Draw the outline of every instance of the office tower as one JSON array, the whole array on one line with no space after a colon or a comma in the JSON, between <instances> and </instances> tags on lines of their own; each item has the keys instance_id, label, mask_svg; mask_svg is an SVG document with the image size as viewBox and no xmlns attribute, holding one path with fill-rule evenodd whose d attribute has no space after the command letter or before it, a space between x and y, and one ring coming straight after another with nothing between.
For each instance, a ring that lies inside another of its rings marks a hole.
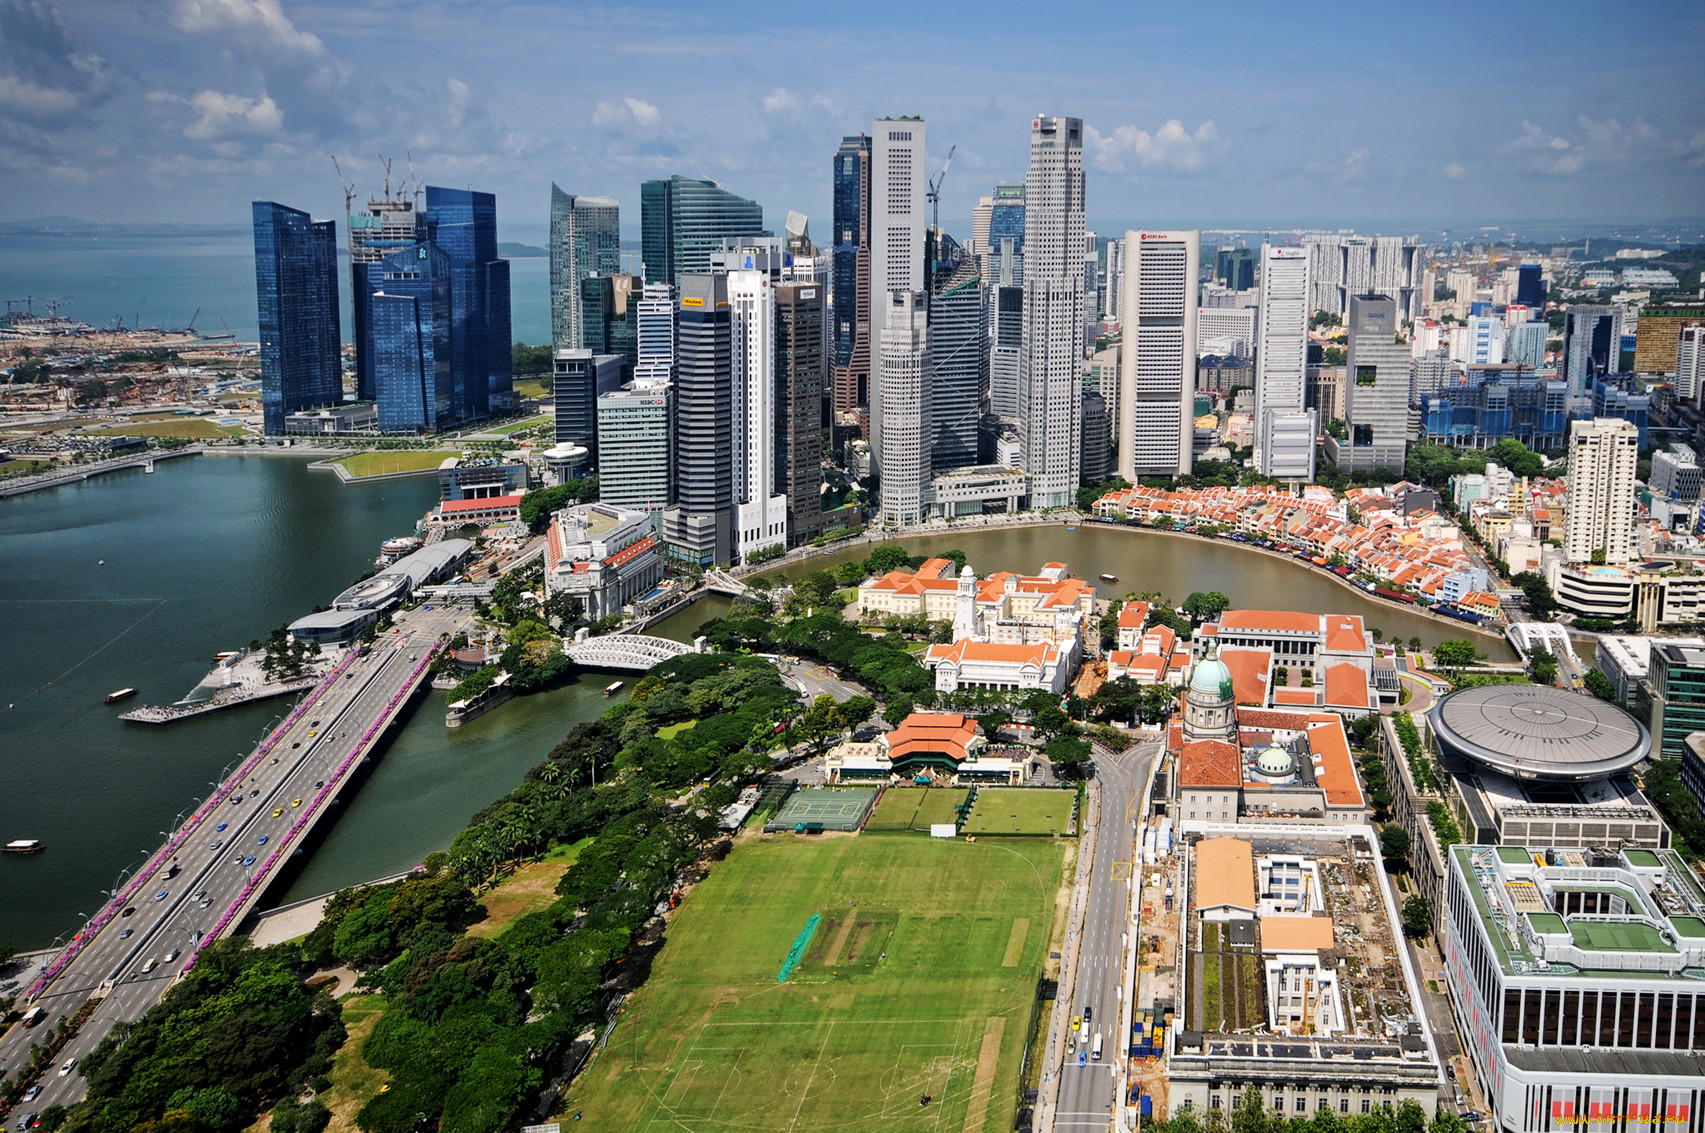
<instances>
[{"instance_id":1,"label":"office tower","mask_svg":"<svg viewBox=\"0 0 1705 1133\"><path fill-rule=\"evenodd\" d=\"M782 398L778 397L776 333L776 296L767 270L738 270L726 274L730 315L730 364L731 368L733 497L735 508L735 554L741 557L787 542L787 496L779 491L778 454Z\"/></svg>"},{"instance_id":2,"label":"office tower","mask_svg":"<svg viewBox=\"0 0 1705 1133\"><path fill-rule=\"evenodd\" d=\"M619 356L595 354L592 350L568 348L554 350L552 392L554 411L554 439L557 444L574 444L586 448L589 454L584 467L590 471L600 470L598 426L598 402L602 396L620 389L622 382L622 360Z\"/></svg>"},{"instance_id":3,"label":"office tower","mask_svg":"<svg viewBox=\"0 0 1705 1133\"><path fill-rule=\"evenodd\" d=\"M1446 388L1453 383L1455 373L1448 352L1442 348L1412 354L1411 404L1424 404L1424 399Z\"/></svg>"},{"instance_id":4,"label":"office tower","mask_svg":"<svg viewBox=\"0 0 1705 1133\"><path fill-rule=\"evenodd\" d=\"M1299 240L1309 252L1312 295L1310 308L1345 315L1350 297L1377 292L1392 298L1403 321L1419 317L1423 303L1431 299L1422 289L1428 259L1426 247L1411 238L1328 233L1304 233Z\"/></svg>"},{"instance_id":5,"label":"office tower","mask_svg":"<svg viewBox=\"0 0 1705 1133\"><path fill-rule=\"evenodd\" d=\"M447 427L458 420L452 344L454 339L453 272L449 256L434 244L422 244L395 252L368 267L364 277L370 291L365 297L367 312L366 341L377 407L377 428L382 433L427 432Z\"/></svg>"},{"instance_id":6,"label":"office tower","mask_svg":"<svg viewBox=\"0 0 1705 1133\"><path fill-rule=\"evenodd\" d=\"M880 514L883 524L906 525L921 522L927 515L933 429L931 420L930 369L927 298L923 292L902 289L878 293L882 331L878 356L881 369L877 377L887 417L879 434L884 441L880 469Z\"/></svg>"},{"instance_id":7,"label":"office tower","mask_svg":"<svg viewBox=\"0 0 1705 1133\"><path fill-rule=\"evenodd\" d=\"M299 410L334 405L342 401L341 330L337 283L335 222L314 220L306 213L272 202L255 201L252 205L259 326L264 431L270 435L283 434L286 415Z\"/></svg>"},{"instance_id":8,"label":"office tower","mask_svg":"<svg viewBox=\"0 0 1705 1133\"><path fill-rule=\"evenodd\" d=\"M1619 372L1622 313L1620 308L1606 305L1574 304L1565 314L1563 375L1568 385L1571 410L1583 408L1589 397L1594 377Z\"/></svg>"},{"instance_id":9,"label":"office tower","mask_svg":"<svg viewBox=\"0 0 1705 1133\"><path fill-rule=\"evenodd\" d=\"M1020 379L1023 326L1023 288L1009 284L990 288L990 411L998 417L1016 420L1021 416Z\"/></svg>"},{"instance_id":10,"label":"office tower","mask_svg":"<svg viewBox=\"0 0 1705 1133\"><path fill-rule=\"evenodd\" d=\"M821 512L823 433L822 399L827 319L824 287L815 281L788 281L774 286L776 309L775 352L780 418L778 454L778 486L787 499L787 529L792 542L802 542L818 530Z\"/></svg>"},{"instance_id":11,"label":"office tower","mask_svg":"<svg viewBox=\"0 0 1705 1133\"><path fill-rule=\"evenodd\" d=\"M1106 246L1105 287L1103 318L1115 322L1123 317L1124 260L1125 245L1123 238L1110 238ZM1109 402L1110 406L1117 403Z\"/></svg>"},{"instance_id":12,"label":"office tower","mask_svg":"<svg viewBox=\"0 0 1705 1133\"><path fill-rule=\"evenodd\" d=\"M1457 360L1467 365L1501 364L1505 357L1505 327L1502 320L1491 314L1469 315L1459 339L1452 339L1463 343Z\"/></svg>"},{"instance_id":13,"label":"office tower","mask_svg":"<svg viewBox=\"0 0 1705 1133\"><path fill-rule=\"evenodd\" d=\"M1339 304L1339 287L1342 267L1338 234L1313 232L1300 234L1300 243L1309 251L1311 288L1310 312L1324 311L1336 314L1344 313Z\"/></svg>"},{"instance_id":14,"label":"office tower","mask_svg":"<svg viewBox=\"0 0 1705 1133\"><path fill-rule=\"evenodd\" d=\"M1544 312L1546 300L1546 288L1543 278L1541 264L1521 264L1518 270L1518 278L1515 301L1528 307L1535 312Z\"/></svg>"},{"instance_id":15,"label":"office tower","mask_svg":"<svg viewBox=\"0 0 1705 1133\"><path fill-rule=\"evenodd\" d=\"M1630 561L1639 441L1637 426L1625 420L1600 418L1570 422L1566 484L1568 496L1563 536L1563 551L1567 563L1589 563L1602 551L1604 563L1615 565Z\"/></svg>"},{"instance_id":16,"label":"office tower","mask_svg":"<svg viewBox=\"0 0 1705 1133\"><path fill-rule=\"evenodd\" d=\"M1654 453L1652 457L1649 485L1652 493L1661 499L1691 502L1700 499L1702 471L1697 461L1697 455L1693 447L1683 444L1671 444L1668 448Z\"/></svg>"},{"instance_id":17,"label":"office tower","mask_svg":"<svg viewBox=\"0 0 1705 1133\"><path fill-rule=\"evenodd\" d=\"M1309 255L1305 248L1262 245L1258 341L1255 376L1256 465L1261 474L1282 479L1312 480L1314 473L1317 418L1306 406L1306 378L1310 292Z\"/></svg>"},{"instance_id":18,"label":"office tower","mask_svg":"<svg viewBox=\"0 0 1705 1133\"><path fill-rule=\"evenodd\" d=\"M1345 393L1345 416L1349 437L1335 446L1337 468L1347 473L1378 468L1402 473L1406 453L1411 362L1409 345L1397 337L1399 314L1396 302L1386 295L1352 295L1349 306Z\"/></svg>"},{"instance_id":19,"label":"office tower","mask_svg":"<svg viewBox=\"0 0 1705 1133\"><path fill-rule=\"evenodd\" d=\"M620 355L630 376L637 367L638 346L637 301L633 296L636 279L627 273L588 275L580 281L581 303L581 328L583 345L597 354Z\"/></svg>"},{"instance_id":20,"label":"office tower","mask_svg":"<svg viewBox=\"0 0 1705 1133\"><path fill-rule=\"evenodd\" d=\"M464 420L488 415L493 397L506 404L512 393L512 348L509 264L496 256L496 198L490 193L426 186L426 213L435 244L448 255L451 273L452 324L450 346L455 417Z\"/></svg>"},{"instance_id":21,"label":"office tower","mask_svg":"<svg viewBox=\"0 0 1705 1133\"><path fill-rule=\"evenodd\" d=\"M1113 458L1108 401L1096 392L1084 391L1082 395L1081 420L1081 479L1084 484L1097 485L1109 479L1113 464Z\"/></svg>"},{"instance_id":22,"label":"office tower","mask_svg":"<svg viewBox=\"0 0 1705 1133\"><path fill-rule=\"evenodd\" d=\"M737 196L714 181L675 177L641 183L642 260L647 281L669 283L680 290L682 275L708 271L711 253L721 247L724 238L766 235L760 204Z\"/></svg>"},{"instance_id":23,"label":"office tower","mask_svg":"<svg viewBox=\"0 0 1705 1133\"><path fill-rule=\"evenodd\" d=\"M636 363L634 377L635 385L648 386L671 381L674 375L675 335L675 306L672 285L660 282L647 282L643 285L642 296L637 305Z\"/></svg>"},{"instance_id":24,"label":"office tower","mask_svg":"<svg viewBox=\"0 0 1705 1133\"><path fill-rule=\"evenodd\" d=\"M870 320L871 288L870 231L871 182L871 141L868 135L845 136L834 158L834 188L833 307L834 329L831 409L837 429L849 429L859 409L870 405Z\"/></svg>"},{"instance_id":25,"label":"office tower","mask_svg":"<svg viewBox=\"0 0 1705 1133\"><path fill-rule=\"evenodd\" d=\"M1222 246L1216 250L1214 278L1232 292L1255 288L1255 252L1250 248Z\"/></svg>"},{"instance_id":26,"label":"office tower","mask_svg":"<svg viewBox=\"0 0 1705 1133\"><path fill-rule=\"evenodd\" d=\"M1705 326L1689 326L1682 328L1678 336L1675 387L1678 400L1697 405L1705 398Z\"/></svg>"},{"instance_id":27,"label":"office tower","mask_svg":"<svg viewBox=\"0 0 1705 1133\"><path fill-rule=\"evenodd\" d=\"M1199 356L1209 354L1247 358L1254 357L1258 307L1198 307L1196 314L1196 334L1194 348Z\"/></svg>"},{"instance_id":28,"label":"office tower","mask_svg":"<svg viewBox=\"0 0 1705 1133\"><path fill-rule=\"evenodd\" d=\"M972 239L969 251L974 256L985 256L988 252L994 202L992 195L979 198L978 204L973 208L972 225Z\"/></svg>"},{"instance_id":29,"label":"office tower","mask_svg":"<svg viewBox=\"0 0 1705 1133\"><path fill-rule=\"evenodd\" d=\"M673 389L668 383L643 387L636 384L604 393L597 399L597 433L599 444L599 498L602 503L658 513L674 502L672 473Z\"/></svg>"},{"instance_id":30,"label":"office tower","mask_svg":"<svg viewBox=\"0 0 1705 1133\"><path fill-rule=\"evenodd\" d=\"M366 213L354 214L346 208L352 293L352 332L355 348L357 396L361 401L376 401L378 396L374 369L375 348L370 331L370 295L380 288L369 278L380 261L400 251L431 242L432 234L425 213L417 208L416 195L401 187L393 195L388 179L384 197L370 197Z\"/></svg>"},{"instance_id":31,"label":"office tower","mask_svg":"<svg viewBox=\"0 0 1705 1133\"><path fill-rule=\"evenodd\" d=\"M1126 274L1122 348L1120 403L1115 431L1119 439L1119 475L1134 483L1142 476L1176 476L1190 472L1193 441L1193 403L1196 374L1196 287L1199 276L1200 233L1192 230L1169 231L1132 231L1126 234Z\"/></svg>"},{"instance_id":32,"label":"office tower","mask_svg":"<svg viewBox=\"0 0 1705 1133\"><path fill-rule=\"evenodd\" d=\"M931 465L938 471L977 463L984 357L984 329L981 278L972 256L960 257L956 265L939 268L929 311L930 411L933 430Z\"/></svg>"},{"instance_id":33,"label":"office tower","mask_svg":"<svg viewBox=\"0 0 1705 1133\"><path fill-rule=\"evenodd\" d=\"M887 317L896 307L892 293L899 291L918 298L904 308L908 324L915 304L921 324L927 304L924 250L926 214L925 121L915 118L879 119L874 122L870 184L870 308L871 382L870 386L871 454L881 482L878 490L886 494L892 475L888 466L885 431L889 414L914 420L928 409L899 394L890 398L881 357L886 341L882 333ZM926 429L922 453L900 453L896 467L914 471L921 466L926 480L930 462ZM903 389L927 395L927 387L917 387L909 361L893 370ZM921 495L921 485L896 485L907 507L914 508ZM885 500L882 509L885 516L892 513ZM898 341L910 341L904 332Z\"/></svg>"},{"instance_id":34,"label":"office tower","mask_svg":"<svg viewBox=\"0 0 1705 1133\"><path fill-rule=\"evenodd\" d=\"M985 276L991 280L1017 285L1022 284L1025 243L1026 208L1025 186L1021 184L997 184L991 201L987 250L979 253L994 259L984 266Z\"/></svg>"},{"instance_id":35,"label":"office tower","mask_svg":"<svg viewBox=\"0 0 1705 1133\"><path fill-rule=\"evenodd\" d=\"M734 406L731 361L731 320L727 274L687 273L680 278L677 321L675 401L674 504L663 512L662 532L671 556L682 564L701 568L731 561L733 549Z\"/></svg>"},{"instance_id":36,"label":"office tower","mask_svg":"<svg viewBox=\"0 0 1705 1133\"><path fill-rule=\"evenodd\" d=\"M557 349L588 347L583 335L581 280L593 275L608 276L620 272L619 243L619 203L612 198L570 195L553 182L551 187L549 269L553 347Z\"/></svg>"},{"instance_id":37,"label":"office tower","mask_svg":"<svg viewBox=\"0 0 1705 1133\"><path fill-rule=\"evenodd\" d=\"M1081 468L1081 361L1083 357L1086 300L1084 287L1085 205L1081 119L1041 115L1032 122L1030 161L1026 179L1023 292L1024 316L1020 376L1021 409L1031 507L1063 507L1074 501Z\"/></svg>"},{"instance_id":38,"label":"office tower","mask_svg":"<svg viewBox=\"0 0 1705 1133\"><path fill-rule=\"evenodd\" d=\"M1511 323L1508 328L1503 359L1537 370L1546 365L1546 349L1550 331L1549 324L1541 320Z\"/></svg>"}]
</instances>

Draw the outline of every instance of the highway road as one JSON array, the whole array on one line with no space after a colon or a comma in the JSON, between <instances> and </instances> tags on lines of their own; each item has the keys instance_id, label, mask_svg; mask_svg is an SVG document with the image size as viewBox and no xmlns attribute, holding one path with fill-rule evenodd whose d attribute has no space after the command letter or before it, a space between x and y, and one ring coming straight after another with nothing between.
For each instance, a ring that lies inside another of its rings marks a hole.
<instances>
[{"instance_id":1,"label":"highway road","mask_svg":"<svg viewBox=\"0 0 1705 1133\"><path fill-rule=\"evenodd\" d=\"M278 737L270 752L245 773L239 768L227 799L215 806L202 805L184 829L190 832L173 856L157 863L138 890L32 1002L48 1010L43 1025L33 1030L16 1025L0 1039L0 1065L16 1070L26 1064L30 1043L45 1038L60 1017L72 1015L87 999L105 992L105 998L55 1062L84 1057L118 1023L136 1019L158 1001L206 937L241 920L226 914L244 903L250 880L271 881L260 873L293 826L315 811L316 798L332 783L319 805L321 812L335 802L336 773L396 695L405 688L430 645L465 619L462 613L436 610L406 615L403 630L383 636L367 656L351 659L346 670ZM16 1110L17 1115L75 1102L85 1093L85 1082L75 1070L61 1076L58 1065L43 1073L41 1094Z\"/></svg>"},{"instance_id":2,"label":"highway road","mask_svg":"<svg viewBox=\"0 0 1705 1133\"><path fill-rule=\"evenodd\" d=\"M1133 822L1158 744L1150 741L1113 756L1098 752L1095 762L1099 796L1098 832L1071 1002L1072 1018L1090 1017L1075 1034L1076 1050L1066 1054L1053 1124L1056 1129L1080 1131L1109 1129L1116 1109L1119 1072L1129 1044L1121 1030L1122 1001L1118 992L1124 974L1127 949L1132 946L1130 909L1133 854L1141 851L1134 841ZM1079 1055L1092 1049L1095 1035L1102 1036L1103 1059L1078 1065Z\"/></svg>"}]
</instances>

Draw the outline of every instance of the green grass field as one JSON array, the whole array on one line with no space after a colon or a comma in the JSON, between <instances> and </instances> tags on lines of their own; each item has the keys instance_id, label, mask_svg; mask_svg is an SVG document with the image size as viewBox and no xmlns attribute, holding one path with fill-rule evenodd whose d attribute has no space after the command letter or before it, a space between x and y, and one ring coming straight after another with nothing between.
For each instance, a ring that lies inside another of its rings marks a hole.
<instances>
[{"instance_id":1,"label":"green grass field","mask_svg":"<svg viewBox=\"0 0 1705 1133\"><path fill-rule=\"evenodd\" d=\"M928 831L931 824L956 822L955 806L968 796L968 790L901 788L890 788L883 795L865 826L865 831Z\"/></svg>"},{"instance_id":2,"label":"green grass field","mask_svg":"<svg viewBox=\"0 0 1705 1133\"><path fill-rule=\"evenodd\" d=\"M144 436L191 439L220 439L230 436L242 435L247 431L239 426L220 426L205 418L180 418L113 427L92 431L89 436Z\"/></svg>"},{"instance_id":3,"label":"green grass field","mask_svg":"<svg viewBox=\"0 0 1705 1133\"><path fill-rule=\"evenodd\" d=\"M518 432L551 422L553 418L548 415L539 415L493 429L491 433L509 436Z\"/></svg>"},{"instance_id":4,"label":"green grass field","mask_svg":"<svg viewBox=\"0 0 1705 1133\"><path fill-rule=\"evenodd\" d=\"M981 789L962 833L969 835L1003 834L1041 835L1066 833L1070 829L1075 793L1071 791L1015 788L1011 789Z\"/></svg>"},{"instance_id":5,"label":"green grass field","mask_svg":"<svg viewBox=\"0 0 1705 1133\"><path fill-rule=\"evenodd\" d=\"M401 450L393 451L363 452L340 458L334 462L343 466L350 475L356 478L405 472L417 472L437 469L445 459L459 454L454 452L439 450Z\"/></svg>"},{"instance_id":6,"label":"green grass field","mask_svg":"<svg viewBox=\"0 0 1705 1133\"><path fill-rule=\"evenodd\" d=\"M714 868L679 910L647 983L627 1002L610 1039L561 1104L564 1115L583 1114L582 1128L664 1131L871 1129L998 1133L1013 1126L1020 1059L1062 872L1063 844L1041 840L954 841L904 838L788 838L748 841ZM794 939L812 913L823 918L792 978L778 985L777 973Z\"/></svg>"}]
</instances>

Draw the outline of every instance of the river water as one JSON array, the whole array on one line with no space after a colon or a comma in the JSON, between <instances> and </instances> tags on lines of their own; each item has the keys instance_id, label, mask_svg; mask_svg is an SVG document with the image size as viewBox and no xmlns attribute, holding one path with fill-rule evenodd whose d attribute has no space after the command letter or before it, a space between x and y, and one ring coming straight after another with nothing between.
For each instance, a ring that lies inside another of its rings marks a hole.
<instances>
[{"instance_id":1,"label":"river water","mask_svg":"<svg viewBox=\"0 0 1705 1133\"><path fill-rule=\"evenodd\" d=\"M383 538L405 532L437 497L432 477L350 487L294 458L220 455L161 462L155 475L127 471L0 502L0 839L39 838L49 847L39 856L0 858L0 939L24 948L45 946L96 910L109 890L262 734L290 702L278 699L160 728L120 723L101 697L116 688L135 686L138 702L169 702L186 694L207 671L216 652L241 645L327 601L365 569ZM408 868L459 832L473 812L502 795L576 724L605 710L604 677L590 674L564 687L511 702L457 730L443 727L444 693L429 694L381 752L369 775L273 903L284 903ZM1360 597L1314 572L1237 546L1094 526L1068 532L1058 527L954 532L903 541L912 551L960 548L978 571L1035 570L1045 561L1065 561L1078 576L1120 575L1104 594L1154 589L1179 602L1191 590L1220 590L1239 606L1359 613L1391 635L1435 641L1465 633ZM729 600L712 596L649 631L686 641L703 621L727 611ZM868 555L868 545L838 550L781 571L791 575ZM1502 659L1500 639L1484 638L1480 647Z\"/></svg>"}]
</instances>

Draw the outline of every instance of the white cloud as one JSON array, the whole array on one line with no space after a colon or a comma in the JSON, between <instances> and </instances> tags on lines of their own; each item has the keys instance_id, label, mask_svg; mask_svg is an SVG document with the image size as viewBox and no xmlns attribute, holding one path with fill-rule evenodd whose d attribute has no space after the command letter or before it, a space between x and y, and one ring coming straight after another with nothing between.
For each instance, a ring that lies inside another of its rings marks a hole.
<instances>
[{"instance_id":1,"label":"white cloud","mask_svg":"<svg viewBox=\"0 0 1705 1133\"><path fill-rule=\"evenodd\" d=\"M10 132L19 141L21 127L55 128L65 125L111 96L112 68L100 56L74 50L56 8L39 0L0 0L0 119L0 138Z\"/></svg>"},{"instance_id":2,"label":"white cloud","mask_svg":"<svg viewBox=\"0 0 1705 1133\"><path fill-rule=\"evenodd\" d=\"M819 93L807 98L784 87L778 87L760 100L766 115L788 118L798 118L808 113L819 111L832 114L836 112L835 103L826 95Z\"/></svg>"},{"instance_id":3,"label":"white cloud","mask_svg":"<svg viewBox=\"0 0 1705 1133\"><path fill-rule=\"evenodd\" d=\"M284 12L278 0L177 0L171 18L172 25L187 33L237 36L251 46L263 46L271 50L311 56L330 55L324 44L317 36L298 28Z\"/></svg>"},{"instance_id":4,"label":"white cloud","mask_svg":"<svg viewBox=\"0 0 1705 1133\"><path fill-rule=\"evenodd\" d=\"M1461 164L1457 162L1451 162L1444 167L1443 172L1448 179L1455 181L1462 181L1467 175L1467 169Z\"/></svg>"},{"instance_id":5,"label":"white cloud","mask_svg":"<svg viewBox=\"0 0 1705 1133\"><path fill-rule=\"evenodd\" d=\"M1134 126L1117 126L1111 134L1103 135L1093 127L1086 127L1086 143L1094 153L1096 167L1119 172L1134 164L1137 168L1179 172L1194 172L1224 148L1213 121L1205 121L1192 133L1177 119L1170 119L1152 133Z\"/></svg>"},{"instance_id":6,"label":"white cloud","mask_svg":"<svg viewBox=\"0 0 1705 1133\"><path fill-rule=\"evenodd\" d=\"M661 112L657 106L642 99L627 96L619 102L599 101L595 106L592 118L593 125L605 129L621 129L636 126L643 128L655 128L661 121Z\"/></svg>"},{"instance_id":7,"label":"white cloud","mask_svg":"<svg viewBox=\"0 0 1705 1133\"><path fill-rule=\"evenodd\" d=\"M270 96L253 99L234 94L204 89L186 101L199 117L184 130L186 137L207 141L223 140L241 136L268 137L281 133L283 128L283 113Z\"/></svg>"},{"instance_id":8,"label":"white cloud","mask_svg":"<svg viewBox=\"0 0 1705 1133\"><path fill-rule=\"evenodd\" d=\"M1595 120L1583 114L1576 119L1577 134L1552 133L1529 119L1522 122L1523 133L1506 146L1507 150L1538 171L1554 175L1570 175L1582 170L1624 165L1640 157L1658 137L1656 130L1638 118L1626 129L1617 119Z\"/></svg>"}]
</instances>

